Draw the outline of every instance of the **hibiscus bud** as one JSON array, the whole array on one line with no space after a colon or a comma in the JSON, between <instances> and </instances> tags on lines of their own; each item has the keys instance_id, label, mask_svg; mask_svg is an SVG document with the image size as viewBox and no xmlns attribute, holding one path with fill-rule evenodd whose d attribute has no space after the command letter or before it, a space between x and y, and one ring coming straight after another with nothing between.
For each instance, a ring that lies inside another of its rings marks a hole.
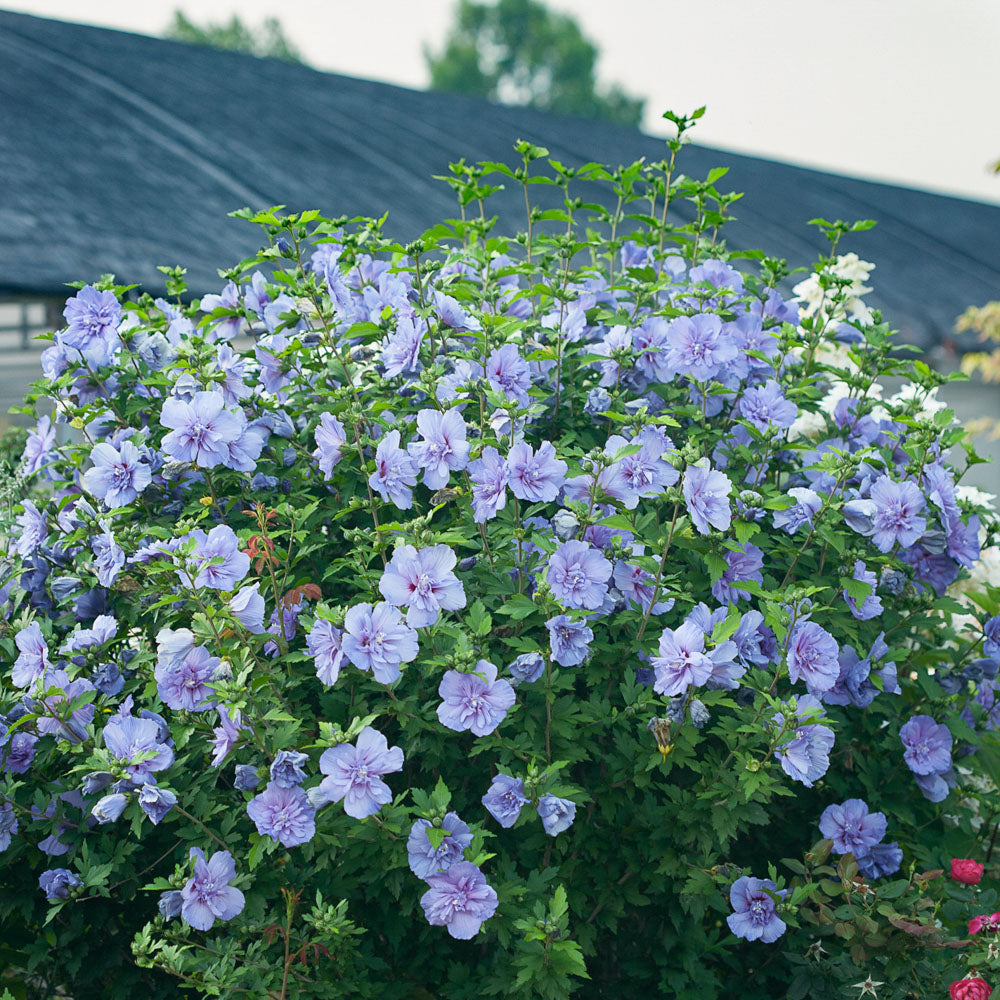
<instances>
[{"instance_id":1,"label":"hibiscus bud","mask_svg":"<svg viewBox=\"0 0 1000 1000\"><path fill-rule=\"evenodd\" d=\"M850 501L844 504L841 511L849 527L860 534L867 535L873 533L875 516L877 512L877 506L873 500L860 499Z\"/></svg>"},{"instance_id":2,"label":"hibiscus bud","mask_svg":"<svg viewBox=\"0 0 1000 1000\"><path fill-rule=\"evenodd\" d=\"M612 401L610 395L605 389L598 387L591 390L588 394L586 402L584 406L584 412L591 416L596 416L611 409Z\"/></svg>"},{"instance_id":3,"label":"hibiscus bud","mask_svg":"<svg viewBox=\"0 0 1000 1000\"><path fill-rule=\"evenodd\" d=\"M237 790L246 791L252 790L258 786L260 779L256 768L250 765L241 765L236 765L235 772L234 786Z\"/></svg>"},{"instance_id":4,"label":"hibiscus bud","mask_svg":"<svg viewBox=\"0 0 1000 1000\"><path fill-rule=\"evenodd\" d=\"M171 890L162 893L158 902L158 908L161 915L168 920L173 919L179 916L183 905L183 899L181 891L175 890Z\"/></svg>"},{"instance_id":5,"label":"hibiscus bud","mask_svg":"<svg viewBox=\"0 0 1000 1000\"><path fill-rule=\"evenodd\" d=\"M695 699L691 701L689 708L691 720L696 729L701 730L710 720L710 714L707 708L700 700Z\"/></svg>"},{"instance_id":6,"label":"hibiscus bud","mask_svg":"<svg viewBox=\"0 0 1000 1000\"><path fill-rule=\"evenodd\" d=\"M567 541L573 538L579 528L580 522L575 514L564 508L560 508L552 518L552 525L557 537L562 541Z\"/></svg>"},{"instance_id":7,"label":"hibiscus bud","mask_svg":"<svg viewBox=\"0 0 1000 1000\"><path fill-rule=\"evenodd\" d=\"M508 667L514 685L534 682L543 674L545 665L542 655L536 652L520 654Z\"/></svg>"},{"instance_id":8,"label":"hibiscus bud","mask_svg":"<svg viewBox=\"0 0 1000 1000\"><path fill-rule=\"evenodd\" d=\"M110 785L113 780L113 776L110 772L104 771L95 771L89 773L82 778L81 791L84 795L92 795L102 791Z\"/></svg>"},{"instance_id":9,"label":"hibiscus bud","mask_svg":"<svg viewBox=\"0 0 1000 1000\"><path fill-rule=\"evenodd\" d=\"M127 804L127 797L119 792L103 796L92 808L92 815L102 824L117 821Z\"/></svg>"}]
</instances>

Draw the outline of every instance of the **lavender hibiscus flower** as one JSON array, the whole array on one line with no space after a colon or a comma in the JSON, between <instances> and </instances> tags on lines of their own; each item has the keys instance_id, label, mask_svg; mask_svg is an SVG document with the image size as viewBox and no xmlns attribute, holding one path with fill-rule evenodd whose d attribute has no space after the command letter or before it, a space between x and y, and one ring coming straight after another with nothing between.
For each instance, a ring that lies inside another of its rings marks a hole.
<instances>
[{"instance_id":1,"label":"lavender hibiscus flower","mask_svg":"<svg viewBox=\"0 0 1000 1000\"><path fill-rule=\"evenodd\" d=\"M887 820L882 812L870 813L867 805L862 799L849 799L842 803L828 806L823 812L820 819L819 828L824 837L832 839L834 851L840 854L853 853L856 858L864 856L884 837L887 827Z\"/></svg>"},{"instance_id":2,"label":"lavender hibiscus flower","mask_svg":"<svg viewBox=\"0 0 1000 1000\"><path fill-rule=\"evenodd\" d=\"M777 916L777 904L773 896L784 897L785 890L778 891L774 881L742 875L731 887L730 900L734 912L727 917L727 923L735 936L748 940L760 940L768 944L776 940L787 930L787 925Z\"/></svg>"},{"instance_id":3,"label":"lavender hibiscus flower","mask_svg":"<svg viewBox=\"0 0 1000 1000\"><path fill-rule=\"evenodd\" d=\"M452 865L445 873L430 875L426 880L429 886L420 901L428 923L434 926L445 926L452 937L461 940L471 939L478 933L483 923L493 915L498 905L497 894L487 883L481 871L473 863L462 861Z\"/></svg>"},{"instance_id":4,"label":"lavender hibiscus flower","mask_svg":"<svg viewBox=\"0 0 1000 1000\"><path fill-rule=\"evenodd\" d=\"M311 798L314 804L343 801L345 813L355 818L362 819L377 812L392 800L392 794L387 784L381 779L383 775L401 770L404 762L403 751L398 747L389 747L386 738L369 726L365 726L359 735L355 745L343 744L325 750L320 759L320 770L325 776Z\"/></svg>"},{"instance_id":5,"label":"lavender hibiscus flower","mask_svg":"<svg viewBox=\"0 0 1000 1000\"><path fill-rule=\"evenodd\" d=\"M869 620L882 614L883 610L882 600L875 592L877 578L875 573L868 571L863 560L855 560L853 579L869 585L871 589L870 593L864 597L860 604L845 590L844 599L854 617L859 620Z\"/></svg>"},{"instance_id":6,"label":"lavender hibiscus flower","mask_svg":"<svg viewBox=\"0 0 1000 1000\"><path fill-rule=\"evenodd\" d=\"M477 737L488 735L496 729L515 700L515 692L507 680L498 678L498 668L487 660L478 660L475 673L463 673L452 670L447 672L440 683L438 692L443 700L436 711L440 722L448 728L457 731L469 730Z\"/></svg>"},{"instance_id":7,"label":"lavender hibiscus flower","mask_svg":"<svg viewBox=\"0 0 1000 1000\"><path fill-rule=\"evenodd\" d=\"M658 655L651 657L650 661L655 673L654 690L658 693L673 696L685 693L689 687L704 685L712 674L714 667L712 658L705 653L705 633L693 621L686 621L676 629L665 628L660 637Z\"/></svg>"},{"instance_id":8,"label":"lavender hibiscus flower","mask_svg":"<svg viewBox=\"0 0 1000 1000\"><path fill-rule=\"evenodd\" d=\"M201 391L196 393L190 403L172 396L164 402L160 416L160 423L171 430L162 441L163 451L178 462L193 463L205 469L228 463L230 444L238 440L242 432L242 424L234 414L225 408L225 399L220 391Z\"/></svg>"},{"instance_id":9,"label":"lavender hibiscus flower","mask_svg":"<svg viewBox=\"0 0 1000 1000\"><path fill-rule=\"evenodd\" d=\"M267 836L286 847L294 847L308 842L315 834L315 809L310 803L304 790L296 785L289 786L272 780L262 792L253 798L247 805L247 813L262 836Z\"/></svg>"},{"instance_id":10,"label":"lavender hibiscus flower","mask_svg":"<svg viewBox=\"0 0 1000 1000\"><path fill-rule=\"evenodd\" d=\"M131 441L125 440L117 449L105 442L98 443L91 451L90 458L93 465L84 475L83 482L86 489L112 509L128 506L152 481L152 473L139 450Z\"/></svg>"},{"instance_id":11,"label":"lavender hibiscus flower","mask_svg":"<svg viewBox=\"0 0 1000 1000\"><path fill-rule=\"evenodd\" d=\"M140 807L155 826L161 821L177 803L177 796L171 791L153 784L146 783L142 786L136 797Z\"/></svg>"},{"instance_id":12,"label":"lavender hibiscus flower","mask_svg":"<svg viewBox=\"0 0 1000 1000\"><path fill-rule=\"evenodd\" d=\"M917 715L908 720L900 729L900 739L905 749L904 758L907 765L914 774L923 776L946 771L952 766L951 753L953 738L947 726L937 723L928 715Z\"/></svg>"},{"instance_id":13,"label":"lavender hibiscus flower","mask_svg":"<svg viewBox=\"0 0 1000 1000\"><path fill-rule=\"evenodd\" d=\"M692 465L685 472L682 485L683 494L691 520L700 534L709 534L712 527L726 531L731 525L731 511L728 497L732 489L732 483L725 475L706 466Z\"/></svg>"},{"instance_id":14,"label":"lavender hibiscus flower","mask_svg":"<svg viewBox=\"0 0 1000 1000\"><path fill-rule=\"evenodd\" d=\"M812 690L823 692L830 689L837 681L840 675L839 649L836 641L831 634L813 621L807 621L795 627L789 641L787 658L790 680L794 683L802 678Z\"/></svg>"},{"instance_id":15,"label":"lavender hibiscus flower","mask_svg":"<svg viewBox=\"0 0 1000 1000\"><path fill-rule=\"evenodd\" d=\"M343 638L342 631L325 619L318 618L306 638L307 646L314 659L317 676L324 685L331 686L336 683L345 654L342 646Z\"/></svg>"},{"instance_id":16,"label":"lavender hibiscus flower","mask_svg":"<svg viewBox=\"0 0 1000 1000\"><path fill-rule=\"evenodd\" d=\"M505 774L497 774L486 794L481 799L482 804L498 823L505 828L513 826L520 814L522 807L528 802L522 780Z\"/></svg>"},{"instance_id":17,"label":"lavender hibiscus flower","mask_svg":"<svg viewBox=\"0 0 1000 1000\"><path fill-rule=\"evenodd\" d=\"M206 711L214 705L211 699L214 692L211 683L214 672L221 662L220 658L211 656L206 646L191 646L177 658L159 656L154 672L159 696L167 707L197 712Z\"/></svg>"},{"instance_id":18,"label":"lavender hibiscus flower","mask_svg":"<svg viewBox=\"0 0 1000 1000\"><path fill-rule=\"evenodd\" d=\"M830 762L829 753L835 743L835 733L828 727L818 723L818 719L823 717L824 709L818 699L811 695L797 697L793 729L776 748L775 755L787 775L809 788L828 771ZM779 728L784 725L785 717L782 713L776 713L772 718L772 724Z\"/></svg>"},{"instance_id":19,"label":"lavender hibiscus flower","mask_svg":"<svg viewBox=\"0 0 1000 1000\"><path fill-rule=\"evenodd\" d=\"M250 567L250 557L239 549L239 541L232 528L226 525L217 525L207 533L200 529L193 530L188 537L195 540L194 551L188 562L188 573L181 576L184 583L193 582L194 587L207 587L224 591L233 591L238 583L245 577Z\"/></svg>"},{"instance_id":20,"label":"lavender hibiscus flower","mask_svg":"<svg viewBox=\"0 0 1000 1000\"><path fill-rule=\"evenodd\" d=\"M771 427L783 429L790 427L795 421L797 414L797 408L795 404L786 399L775 379L769 379L762 386L752 387L745 390L739 405L741 415L759 431L765 432Z\"/></svg>"},{"instance_id":21,"label":"lavender hibiscus flower","mask_svg":"<svg viewBox=\"0 0 1000 1000\"><path fill-rule=\"evenodd\" d=\"M889 552L897 542L902 548L909 548L923 535L926 528L926 519L919 514L925 508L925 498L917 486L907 481L896 483L887 476L882 476L871 486L870 497L876 507L871 535L873 542L882 553Z\"/></svg>"},{"instance_id":22,"label":"lavender hibiscus flower","mask_svg":"<svg viewBox=\"0 0 1000 1000\"><path fill-rule=\"evenodd\" d=\"M412 489L417 483L418 466L413 458L400 448L400 431L392 430L383 437L377 446L375 460L376 468L369 478L368 483L384 500L392 502L398 509L407 510L413 506Z\"/></svg>"},{"instance_id":23,"label":"lavender hibiscus flower","mask_svg":"<svg viewBox=\"0 0 1000 1000\"><path fill-rule=\"evenodd\" d=\"M126 764L125 770L133 784L143 784L154 781L153 773L170 767L174 759L174 751L161 739L159 727L156 722L150 719L127 716L115 716L105 726L103 732L104 744L110 754L120 762Z\"/></svg>"},{"instance_id":24,"label":"lavender hibiscus flower","mask_svg":"<svg viewBox=\"0 0 1000 1000\"><path fill-rule=\"evenodd\" d=\"M45 517L30 499L24 499L20 502L24 510L16 519L19 528L15 548L19 555L23 558L29 557L44 543L47 533L47 525Z\"/></svg>"},{"instance_id":25,"label":"lavender hibiscus flower","mask_svg":"<svg viewBox=\"0 0 1000 1000\"><path fill-rule=\"evenodd\" d=\"M14 641L19 654L14 662L11 674L11 682L18 687L26 688L34 685L52 665L48 659L48 648L38 623L32 622L15 634Z\"/></svg>"},{"instance_id":26,"label":"lavender hibiscus flower","mask_svg":"<svg viewBox=\"0 0 1000 1000\"><path fill-rule=\"evenodd\" d=\"M340 461L347 443L345 429L339 419L330 413L325 412L320 414L320 422L314 431L317 448L312 454L325 478L329 480L333 475L333 469Z\"/></svg>"},{"instance_id":27,"label":"lavender hibiscus flower","mask_svg":"<svg viewBox=\"0 0 1000 1000\"><path fill-rule=\"evenodd\" d=\"M196 930L209 931L216 920L227 921L237 916L244 909L245 897L240 890L230 885L236 875L234 861L229 851L217 851L207 862L201 848L192 848L191 853L195 860L194 873L181 891L182 906L181 918Z\"/></svg>"},{"instance_id":28,"label":"lavender hibiscus flower","mask_svg":"<svg viewBox=\"0 0 1000 1000\"><path fill-rule=\"evenodd\" d=\"M789 490L789 495L796 501L791 506L774 512L773 518L774 526L792 535L796 533L803 524L813 526L813 520L822 506L822 500L816 492L804 487L795 487Z\"/></svg>"},{"instance_id":29,"label":"lavender hibiscus flower","mask_svg":"<svg viewBox=\"0 0 1000 1000\"><path fill-rule=\"evenodd\" d=\"M483 523L497 516L498 511L506 506L506 491L509 479L509 467L494 446L486 446L478 459L470 463L468 469L472 487L474 520L478 523Z\"/></svg>"},{"instance_id":30,"label":"lavender hibiscus flower","mask_svg":"<svg viewBox=\"0 0 1000 1000\"><path fill-rule=\"evenodd\" d=\"M511 448L507 458L510 491L519 499L532 503L553 501L564 483L568 465L556 456L555 448L550 441L544 441L535 453L527 442L520 441Z\"/></svg>"},{"instance_id":31,"label":"lavender hibiscus flower","mask_svg":"<svg viewBox=\"0 0 1000 1000\"><path fill-rule=\"evenodd\" d=\"M453 572L458 557L448 545L439 544L419 549L411 545L397 546L379 581L379 590L390 604L408 608L406 622L412 628L427 627L437 622L441 610L458 610L466 605L464 588Z\"/></svg>"},{"instance_id":32,"label":"lavender hibiscus flower","mask_svg":"<svg viewBox=\"0 0 1000 1000\"><path fill-rule=\"evenodd\" d=\"M504 394L512 401L523 407L527 407L529 400L528 391L531 383L529 365L521 358L515 345L507 344L493 351L487 360L485 370L486 378L493 389Z\"/></svg>"},{"instance_id":33,"label":"lavender hibiscus flower","mask_svg":"<svg viewBox=\"0 0 1000 1000\"><path fill-rule=\"evenodd\" d=\"M444 817L439 828L444 835L437 847L431 842L428 831L434 827L430 820L418 819L413 823L407 842L407 851L410 870L419 878L426 880L432 875L446 870L464 859L464 850L471 845L473 837L470 828L455 812L448 812Z\"/></svg>"},{"instance_id":34,"label":"lavender hibiscus flower","mask_svg":"<svg viewBox=\"0 0 1000 1000\"><path fill-rule=\"evenodd\" d=\"M464 470L468 463L469 445L466 439L467 427L458 409L452 409L442 413L438 410L424 409L417 413L417 428L423 439L410 444L407 450L424 472L423 481L430 489L439 490L447 485L451 472Z\"/></svg>"},{"instance_id":35,"label":"lavender hibiscus flower","mask_svg":"<svg viewBox=\"0 0 1000 1000\"><path fill-rule=\"evenodd\" d=\"M366 603L351 607L346 613L342 648L344 653L355 666L363 670L371 670L376 680L384 684L391 684L400 677L400 664L414 660L418 651L417 633L404 624L399 610L387 601L373 605Z\"/></svg>"},{"instance_id":36,"label":"lavender hibiscus flower","mask_svg":"<svg viewBox=\"0 0 1000 1000\"><path fill-rule=\"evenodd\" d=\"M545 794L540 797L537 806L537 810L545 831L549 835L554 837L563 832L572 825L576 812L576 804L571 800L563 799L551 794Z\"/></svg>"},{"instance_id":37,"label":"lavender hibiscus flower","mask_svg":"<svg viewBox=\"0 0 1000 1000\"><path fill-rule=\"evenodd\" d=\"M701 313L689 317L685 316L676 318L670 323L667 334L669 349L665 362L677 372L688 376L695 381L706 382L719 376L726 364L737 357L737 348L724 329L721 318L715 314Z\"/></svg>"},{"instance_id":38,"label":"lavender hibiscus flower","mask_svg":"<svg viewBox=\"0 0 1000 1000\"><path fill-rule=\"evenodd\" d=\"M122 318L122 307L111 290L99 291L89 284L67 301L63 314L67 322L67 328L62 334L62 343L79 351L88 362L98 367L110 364L115 352L121 345L117 330Z\"/></svg>"},{"instance_id":39,"label":"lavender hibiscus flower","mask_svg":"<svg viewBox=\"0 0 1000 1000\"><path fill-rule=\"evenodd\" d=\"M548 558L547 581L555 599L568 608L595 610L601 607L607 593L607 582L612 573L613 566L599 551L585 542L573 540L564 543Z\"/></svg>"},{"instance_id":40,"label":"lavender hibiscus flower","mask_svg":"<svg viewBox=\"0 0 1000 1000\"><path fill-rule=\"evenodd\" d=\"M589 653L589 644L594 638L593 631L582 621L575 621L564 615L558 615L544 623L549 631L551 656L553 660L563 666L573 666L581 664Z\"/></svg>"}]
</instances>

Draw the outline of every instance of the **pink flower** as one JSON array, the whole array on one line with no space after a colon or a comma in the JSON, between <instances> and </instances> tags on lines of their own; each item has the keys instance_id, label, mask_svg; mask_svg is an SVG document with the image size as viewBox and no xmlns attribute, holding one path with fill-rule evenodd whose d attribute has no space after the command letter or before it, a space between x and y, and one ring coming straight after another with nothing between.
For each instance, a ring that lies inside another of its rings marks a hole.
<instances>
[{"instance_id":1,"label":"pink flower","mask_svg":"<svg viewBox=\"0 0 1000 1000\"><path fill-rule=\"evenodd\" d=\"M949 995L952 1000L987 1000L993 990L986 981L980 978L966 978L958 981L952 982L949 988Z\"/></svg>"},{"instance_id":2,"label":"pink flower","mask_svg":"<svg viewBox=\"0 0 1000 1000\"><path fill-rule=\"evenodd\" d=\"M957 881L967 885L976 885L980 883L984 870L984 865L971 859L956 859L951 861L951 877Z\"/></svg>"}]
</instances>

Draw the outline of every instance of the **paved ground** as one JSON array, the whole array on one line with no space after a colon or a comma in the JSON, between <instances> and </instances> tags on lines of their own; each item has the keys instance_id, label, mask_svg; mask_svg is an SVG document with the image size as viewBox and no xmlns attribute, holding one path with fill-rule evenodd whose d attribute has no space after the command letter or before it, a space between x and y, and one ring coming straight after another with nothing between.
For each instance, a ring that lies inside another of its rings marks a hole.
<instances>
[{"instance_id":1,"label":"paved ground","mask_svg":"<svg viewBox=\"0 0 1000 1000\"><path fill-rule=\"evenodd\" d=\"M9 407L20 402L28 383L41 375L36 352L32 352L0 353L0 426L5 426L4 422L27 423L26 417L4 416ZM947 384L939 394L940 398L946 400L963 422L984 416L1000 418L1000 385L987 385L980 382ZM993 459L990 463L973 467L962 481L1000 496L1000 440L990 441L984 435L975 439L976 449L983 457Z\"/></svg>"}]
</instances>

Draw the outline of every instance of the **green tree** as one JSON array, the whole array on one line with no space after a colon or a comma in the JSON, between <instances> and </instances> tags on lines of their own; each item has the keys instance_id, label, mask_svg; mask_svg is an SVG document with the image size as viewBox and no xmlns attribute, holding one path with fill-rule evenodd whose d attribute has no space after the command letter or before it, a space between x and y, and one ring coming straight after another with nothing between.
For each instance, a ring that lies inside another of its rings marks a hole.
<instances>
[{"instance_id":1,"label":"green tree","mask_svg":"<svg viewBox=\"0 0 1000 1000\"><path fill-rule=\"evenodd\" d=\"M597 46L583 34L577 22L569 15L552 12L537 0L499 0L494 4L459 0L454 24L440 53L423 50L431 75L431 90L468 94L506 103L612 121L637 127L642 119L645 100L629 96L618 84L598 87L596 78Z\"/></svg>"},{"instance_id":2,"label":"green tree","mask_svg":"<svg viewBox=\"0 0 1000 1000\"><path fill-rule=\"evenodd\" d=\"M189 19L181 10L175 10L173 20L164 33L165 37L180 41L281 59L292 62L304 62L300 52L286 37L277 18L265 18L258 27L247 26L236 14L226 23L214 23L198 24Z\"/></svg>"}]
</instances>

